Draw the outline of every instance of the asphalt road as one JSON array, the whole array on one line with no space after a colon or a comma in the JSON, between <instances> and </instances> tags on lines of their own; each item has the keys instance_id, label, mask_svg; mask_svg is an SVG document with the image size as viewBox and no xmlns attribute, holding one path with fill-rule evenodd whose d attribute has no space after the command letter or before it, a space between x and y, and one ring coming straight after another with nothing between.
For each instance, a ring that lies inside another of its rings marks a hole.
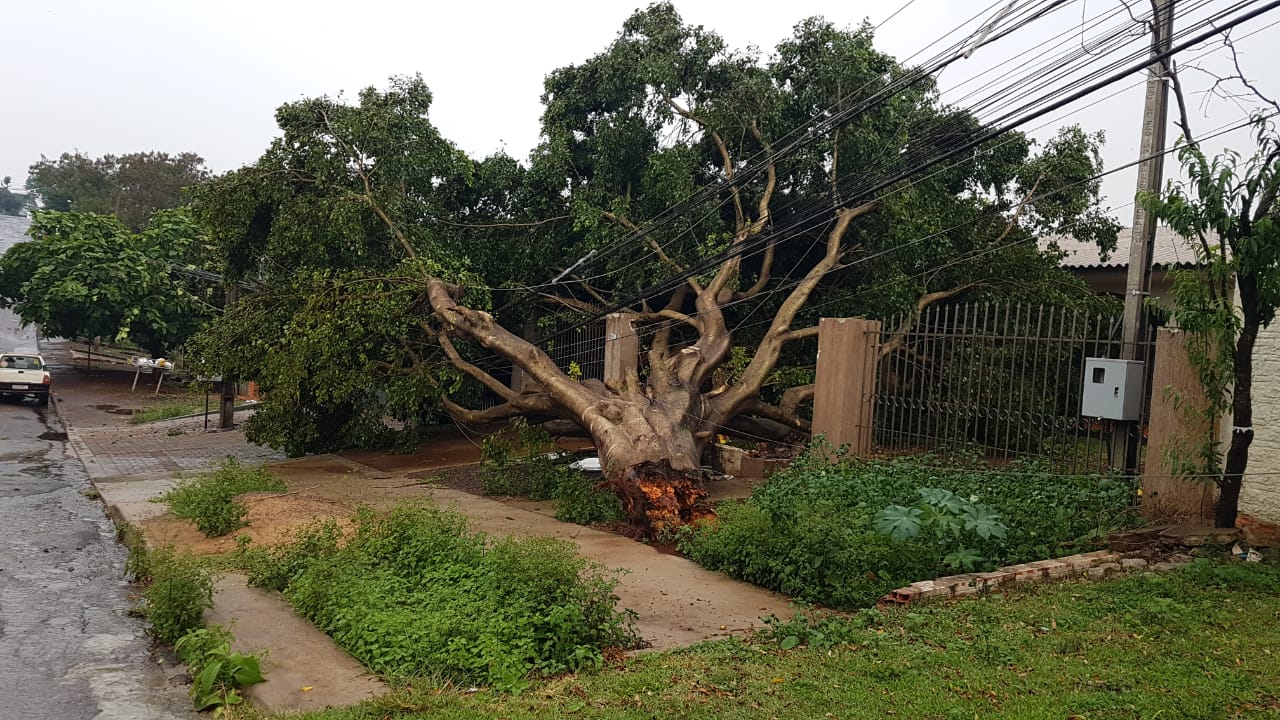
<instances>
[{"instance_id":1,"label":"asphalt road","mask_svg":"<svg viewBox=\"0 0 1280 720\"><path fill-rule=\"evenodd\" d=\"M123 577L124 550L114 541L114 531L99 502L84 495L90 487L82 466L70 451L54 408L40 408L32 401L0 401L0 720L154 720L191 717L182 683L170 678L154 656L142 622L128 615L129 588ZM8 311L0 310L0 349L37 347L35 334ZM27 219L0 216L0 251L22 239Z\"/></svg>"}]
</instances>

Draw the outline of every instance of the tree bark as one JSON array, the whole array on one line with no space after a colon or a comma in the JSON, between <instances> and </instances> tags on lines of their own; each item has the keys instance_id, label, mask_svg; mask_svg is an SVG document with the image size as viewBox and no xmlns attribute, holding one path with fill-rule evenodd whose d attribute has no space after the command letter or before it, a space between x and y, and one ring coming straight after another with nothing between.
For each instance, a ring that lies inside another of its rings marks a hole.
<instances>
[{"instance_id":1,"label":"tree bark","mask_svg":"<svg viewBox=\"0 0 1280 720\"><path fill-rule=\"evenodd\" d=\"M580 382L568 376L537 346L500 326L489 314L458 304L462 290L434 277L427 280L427 295L435 318L443 325L441 344L453 365L504 397L506 404L484 411L471 411L445 400L445 408L462 421L489 421L518 414L569 419L584 428L595 443L607 485L617 492L632 521L648 536L709 513L702 506L707 494L701 483L701 455L713 435L728 430L745 413L760 416L765 427L776 434L806 433L809 423L795 416L794 408L812 392L788 393L790 412L759 402L759 392L787 342L813 335L811 329L791 330L793 320L824 276L839 265L845 233L854 219L877 210L878 203L870 202L857 207L840 209L827 239L825 255L786 297L738 384L704 395L711 373L725 361L732 344L721 306L733 298L729 283L737 277L742 255L729 257L705 287L685 284L657 316L692 326L699 336L694 344L673 353L670 347L670 330L658 332L649 350L649 376L643 384L635 370L608 388L598 382ZM448 335L462 336L504 357L535 381L542 392L518 396L480 368L464 360L452 345ZM770 185L759 204L756 221L740 220L734 243L740 243L761 229L767 218L774 177L770 171ZM680 308L689 292L694 292L696 313L687 316Z\"/></svg>"},{"instance_id":2,"label":"tree bark","mask_svg":"<svg viewBox=\"0 0 1280 720\"><path fill-rule=\"evenodd\" d=\"M1250 273L1238 275L1237 282L1240 293L1243 321L1233 352L1234 382L1232 393L1232 432L1219 485L1220 493L1215 513L1215 526L1225 528L1235 527L1244 474L1247 470L1249 449L1254 437L1252 414L1252 384L1253 354L1260 325L1257 278Z\"/></svg>"}]
</instances>

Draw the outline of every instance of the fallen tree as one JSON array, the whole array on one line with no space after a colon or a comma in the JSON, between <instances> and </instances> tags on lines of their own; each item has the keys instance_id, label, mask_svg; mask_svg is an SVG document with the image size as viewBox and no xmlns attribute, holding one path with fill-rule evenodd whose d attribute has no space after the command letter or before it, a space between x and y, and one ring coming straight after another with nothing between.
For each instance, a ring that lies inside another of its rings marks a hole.
<instances>
[{"instance_id":1,"label":"fallen tree","mask_svg":"<svg viewBox=\"0 0 1280 720\"><path fill-rule=\"evenodd\" d=\"M481 424L518 416L571 421L592 437L607 477L637 523L652 531L693 518L701 498L700 457L716 434L808 432L803 405L813 398L812 373L788 372L812 355L819 315L876 314L986 293L1082 292L1031 240L1044 231L1114 241L1114 224L1098 211L1098 138L1070 128L1032 154L1030 140L1012 134L936 172L873 196L859 190L885 157L925 158L984 130L971 116L939 106L932 84L918 81L832 134L783 156L773 144L833 104L857 102L904 74L904 69L872 47L870 30L843 31L817 20L800 24L772 62L727 50L717 35L683 24L669 5L656 5L633 16L605 53L548 76L542 142L527 168L501 157L471 163L439 135L426 117L431 97L420 79L397 79L387 91L365 90L357 107L324 97L285 105L276 115L284 134L257 163L202 187L194 205L225 249L230 275L249 274L272 289L240 301L256 312L231 313L199 344L209 364L244 377L260 377L288 364L280 390L309 414L312 402L374 408L367 416L443 412L462 423ZM585 316L619 308L633 314L645 335L643 368L606 384L559 367L540 344L511 329L542 314L539 303ZM305 371L297 357L336 358L346 349L358 366L341 381ZM352 377L421 393L420 403L362 390ZM506 362L533 380L532 392L513 391L501 371ZM485 387L502 402L479 410L458 396ZM538 264L558 274L557 281L527 288ZM275 432L293 433L283 414ZM684 221L664 223L675 207Z\"/></svg>"}]
</instances>

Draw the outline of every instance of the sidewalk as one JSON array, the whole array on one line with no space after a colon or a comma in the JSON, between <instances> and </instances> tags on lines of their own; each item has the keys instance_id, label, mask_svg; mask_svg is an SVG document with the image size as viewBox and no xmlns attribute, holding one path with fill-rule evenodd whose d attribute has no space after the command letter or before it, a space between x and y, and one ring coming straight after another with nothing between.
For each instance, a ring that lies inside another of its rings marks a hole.
<instances>
[{"instance_id":1,"label":"sidewalk","mask_svg":"<svg viewBox=\"0 0 1280 720\"><path fill-rule=\"evenodd\" d=\"M618 589L619 606L638 612L637 628L653 649L660 650L750 631L766 615L788 616L791 611L787 598L706 570L689 561L616 534L554 520L550 504L519 500L502 501L423 482L432 470L478 462L479 448L463 436L439 438L408 456L363 451L285 460L277 453L248 444L239 429L204 433L200 417L144 425L104 428L76 428L74 417L64 417L70 439L112 515L141 527L150 538L165 537L161 524L176 525L163 506L148 501L171 486L176 478L231 456L249 462L265 462L288 485L288 494L275 502L297 502L296 514L263 502L263 522L304 524L310 522L317 507L328 508L328 514L346 514L361 504L383 509L408 499L426 498L468 516L474 528L495 535L558 537L575 543L582 555L608 568L622 569ZM250 689L256 703L277 711L354 704L386 689L310 624L262 619L297 617L278 595L249 590L230 576L220 586L210 617L221 623L234 622L238 649L269 651L268 682ZM248 531L255 531L252 508Z\"/></svg>"},{"instance_id":2,"label":"sidewalk","mask_svg":"<svg viewBox=\"0 0 1280 720\"><path fill-rule=\"evenodd\" d=\"M95 480L163 475L201 470L226 457L234 457L250 464L284 459L283 453L252 445L246 441L241 430L205 431L203 418L186 418L134 426L90 428L79 429L67 418L68 438Z\"/></svg>"}]
</instances>

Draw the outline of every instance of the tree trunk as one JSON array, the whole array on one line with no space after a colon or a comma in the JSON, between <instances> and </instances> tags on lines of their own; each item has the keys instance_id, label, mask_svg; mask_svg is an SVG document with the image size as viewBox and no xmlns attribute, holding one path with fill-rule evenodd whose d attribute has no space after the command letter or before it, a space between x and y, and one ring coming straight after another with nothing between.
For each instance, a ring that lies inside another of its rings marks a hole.
<instances>
[{"instance_id":1,"label":"tree trunk","mask_svg":"<svg viewBox=\"0 0 1280 720\"><path fill-rule=\"evenodd\" d=\"M1256 277L1251 274L1241 274L1237 279L1240 292L1243 321L1233 354L1234 382L1232 393L1232 430L1222 476L1219 482L1220 493L1215 515L1215 526L1225 528L1235 527L1244 474L1247 469L1249 449L1254 437L1252 414L1252 377L1254 349L1260 326L1258 310L1258 293Z\"/></svg>"},{"instance_id":2,"label":"tree trunk","mask_svg":"<svg viewBox=\"0 0 1280 720\"><path fill-rule=\"evenodd\" d=\"M600 458L606 486L618 495L631 523L646 536L653 537L665 529L689 523L713 514L704 502L708 495L701 478L701 456L706 440L698 437L697 429L702 421L686 410L697 393L672 392L666 396L666 401L638 402L604 402L601 414L614 415L614 421L606 424L594 424L591 434Z\"/></svg>"}]
</instances>

